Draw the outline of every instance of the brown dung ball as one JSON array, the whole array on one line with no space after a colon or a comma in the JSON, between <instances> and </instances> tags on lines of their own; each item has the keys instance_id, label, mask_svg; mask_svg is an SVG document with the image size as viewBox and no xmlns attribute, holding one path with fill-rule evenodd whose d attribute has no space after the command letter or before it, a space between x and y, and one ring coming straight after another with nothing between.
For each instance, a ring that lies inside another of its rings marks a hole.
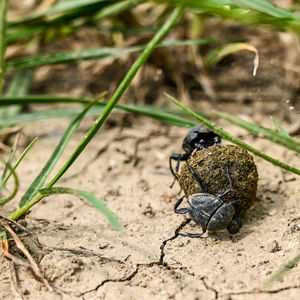
<instances>
[{"instance_id":1,"label":"brown dung ball","mask_svg":"<svg viewBox=\"0 0 300 300\"><path fill-rule=\"evenodd\" d=\"M178 176L179 180L178 181L187 198L191 195L198 193L208 193L214 195L219 194L229 188L229 183L226 174L226 165L228 160L229 173L232 180L232 191L220 198L225 202L229 202L235 200L241 200L235 207L236 209L236 216L240 216L252 205L255 200L256 196L258 176L257 169L252 156L245 150L239 146L231 145L215 145L205 149L197 150L189 157L188 162L200 177L203 185L203 191L192 175L186 164L183 165Z\"/></svg>"}]
</instances>

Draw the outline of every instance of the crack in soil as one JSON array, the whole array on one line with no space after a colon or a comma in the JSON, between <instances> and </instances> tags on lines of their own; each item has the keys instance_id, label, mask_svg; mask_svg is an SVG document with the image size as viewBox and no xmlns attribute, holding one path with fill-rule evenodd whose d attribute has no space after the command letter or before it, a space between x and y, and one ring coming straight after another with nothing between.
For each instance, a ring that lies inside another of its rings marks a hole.
<instances>
[{"instance_id":1,"label":"crack in soil","mask_svg":"<svg viewBox=\"0 0 300 300\"><path fill-rule=\"evenodd\" d=\"M178 228L177 227L173 236L163 241L160 247L161 253L160 258L158 264L158 265L162 265L167 267L170 268L164 261L165 253L164 251L165 247L169 241L171 241L177 238L181 229L183 229L187 224L191 222L191 219L186 219L186 220L182 222L180 226Z\"/></svg>"},{"instance_id":2,"label":"crack in soil","mask_svg":"<svg viewBox=\"0 0 300 300\"><path fill-rule=\"evenodd\" d=\"M218 299L219 297L219 292L214 288L208 285L206 281L206 277L202 277L201 280L206 289L210 291L214 292L215 295L215 299Z\"/></svg>"},{"instance_id":3,"label":"crack in soil","mask_svg":"<svg viewBox=\"0 0 300 300\"><path fill-rule=\"evenodd\" d=\"M144 263L136 264L136 267L134 271L130 274L128 276L116 279L107 279L103 281L94 288L90 290L84 292L78 295L79 296L83 296L86 294L97 290L105 284L109 282L124 282L132 280L138 273L141 268L143 267L162 266L166 268L169 270L173 269L165 262L164 261L165 254L164 250L168 242L173 240L177 238L181 229L183 229L191 220L192 219L187 219L182 222L175 230L175 232L173 236L163 241L160 247L161 252L160 255L160 259L157 261L152 262L148 263ZM70 249L62 249L65 250L72 250L71 252L77 254L75 253L79 253L79 251ZM124 264L124 262L122 261L117 260L113 260ZM87 254L91 254L89 252L89 250ZM59 250L59 248L56 249Z\"/></svg>"}]
</instances>

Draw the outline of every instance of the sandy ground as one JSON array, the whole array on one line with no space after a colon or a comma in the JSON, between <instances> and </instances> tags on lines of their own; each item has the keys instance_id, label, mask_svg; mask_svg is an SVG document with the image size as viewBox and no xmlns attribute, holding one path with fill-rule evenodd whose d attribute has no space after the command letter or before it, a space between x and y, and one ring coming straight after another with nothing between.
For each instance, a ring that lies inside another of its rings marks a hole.
<instances>
[{"instance_id":1,"label":"sandy ground","mask_svg":"<svg viewBox=\"0 0 300 300\"><path fill-rule=\"evenodd\" d=\"M299 253L300 230L299 199L299 177L290 175L256 157L259 176L257 199L253 207L246 213L244 225L234 243L226 231L207 235L196 240L176 235L179 229L183 231L193 231L194 223L185 224L186 220L183 216L174 214L173 209L180 187L168 188L172 180L168 167L168 156L172 153L181 152L181 142L187 130L166 126L146 118L134 117L131 123L119 128L107 127L97 135L67 175L57 185L83 189L92 192L105 201L110 209L120 218L123 228L120 232L114 230L108 225L106 218L83 200L68 196L52 196L39 203L26 218L27 228L33 235L20 234L55 291L50 292L26 268L15 266L19 285L14 287L11 282L10 261L3 260L1 266L0 299L16 299L16 295L25 299L138 299L222 299L298 299L300 290L300 270L297 266L288 271L282 280L268 287L263 285L277 269ZM41 167L41 163L49 157L68 122L43 122L39 125L27 125L23 133L29 139L36 135L41 137L19 170L23 192ZM268 142L248 136L244 139L254 146L263 149L299 168L299 157L278 147L273 147L268 151ZM60 164L75 147L90 124L90 118L72 141ZM113 116L117 123L123 116Z\"/></svg>"}]
</instances>

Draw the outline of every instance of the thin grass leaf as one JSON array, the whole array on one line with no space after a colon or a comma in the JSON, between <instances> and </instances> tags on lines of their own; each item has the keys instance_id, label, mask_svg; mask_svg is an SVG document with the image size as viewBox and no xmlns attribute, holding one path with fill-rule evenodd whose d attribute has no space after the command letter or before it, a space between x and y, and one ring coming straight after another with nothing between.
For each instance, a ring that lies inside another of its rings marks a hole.
<instances>
[{"instance_id":1,"label":"thin grass leaf","mask_svg":"<svg viewBox=\"0 0 300 300\"><path fill-rule=\"evenodd\" d=\"M66 12L77 10L81 10L84 11L84 8L88 7L94 4L104 4L108 2L105 0L69 0L67 1L59 2L49 9L43 12L39 13L34 13L16 21L11 21L10 20L9 25L22 25L29 22L38 21L43 18L50 15L57 14L62 14Z\"/></svg>"},{"instance_id":2,"label":"thin grass leaf","mask_svg":"<svg viewBox=\"0 0 300 300\"><path fill-rule=\"evenodd\" d=\"M121 110L154 118L161 121L169 124L188 128L195 125L195 122L187 119L181 118L177 115L183 114L183 110L174 109L166 107L147 106L143 105L144 106L125 104L116 104L114 111L121 111ZM70 103L85 104L90 103L91 99L81 98L67 97L43 95L28 95L30 96L18 97L5 97L7 96L0 97L0 105L10 105L19 104L21 105L38 103L41 104ZM71 107L67 108L57 109L51 109L43 111L24 113L22 115L12 118L4 118L0 121L0 125L11 125L34 121L63 117L69 117L78 113L79 108ZM97 108L92 108L87 114L91 115L101 112L102 108L100 110ZM108 102L98 101L95 106L106 106Z\"/></svg>"},{"instance_id":3,"label":"thin grass leaf","mask_svg":"<svg viewBox=\"0 0 300 300\"><path fill-rule=\"evenodd\" d=\"M260 24L268 24L278 28L282 28L286 29L289 28L299 32L300 28L300 15L296 12L292 12L286 9L274 6L270 1L262 0L238 0L226 1L212 0L208 1L190 0L174 0L162 1L156 0L159 2L166 2L170 4L178 5L183 3L193 11L197 13L204 13L218 15L225 18L229 18L243 23Z\"/></svg>"},{"instance_id":4,"label":"thin grass leaf","mask_svg":"<svg viewBox=\"0 0 300 300\"><path fill-rule=\"evenodd\" d=\"M296 266L300 260L300 253L297 254L297 255L286 264L283 266L273 275L271 277L265 284L265 286L269 286L271 285L282 278L285 274L287 272Z\"/></svg>"},{"instance_id":5,"label":"thin grass leaf","mask_svg":"<svg viewBox=\"0 0 300 300\"><path fill-rule=\"evenodd\" d=\"M18 167L20 163L31 148L37 140L38 138L36 137L26 148L22 153L16 162L14 166L13 164L12 170L15 171L17 167ZM12 174L12 172L9 172L3 180L1 184L3 184L5 185L9 179Z\"/></svg>"},{"instance_id":6,"label":"thin grass leaf","mask_svg":"<svg viewBox=\"0 0 300 300\"><path fill-rule=\"evenodd\" d=\"M142 51L148 45L142 45L140 46L135 46L123 48L110 47L106 47L94 49L88 49L77 51L73 51L43 55L37 55L31 56L27 58L7 62L7 69L29 68L52 64L56 64L69 63L84 60L97 60L114 57L115 58L121 57L130 54ZM196 39L194 40L168 41L160 44L158 47L185 46L191 45L210 44L219 41L215 39Z\"/></svg>"},{"instance_id":7,"label":"thin grass leaf","mask_svg":"<svg viewBox=\"0 0 300 300\"><path fill-rule=\"evenodd\" d=\"M93 194L89 192L82 190L76 190L77 193L83 197L107 217L112 227L116 228L115 229L119 230L122 228L120 223L118 219L107 207L103 201L102 201Z\"/></svg>"},{"instance_id":8,"label":"thin grass leaf","mask_svg":"<svg viewBox=\"0 0 300 300\"><path fill-rule=\"evenodd\" d=\"M36 111L33 112L23 113L14 117L12 117L4 118L0 119L0 126L10 126L14 125L34 122L44 120L45 120L74 117L78 115L82 110L82 108L80 107L69 107L67 108L48 109L44 110ZM86 115L98 115L103 109L100 107L96 108L94 108L90 109Z\"/></svg>"},{"instance_id":9,"label":"thin grass leaf","mask_svg":"<svg viewBox=\"0 0 300 300\"><path fill-rule=\"evenodd\" d=\"M7 162L0 160L9 170L12 174L14 179L14 188L12 192L7 197L0 199L0 205L3 205L8 202L14 198L18 191L19 185L19 180L17 175L15 171L11 165ZM2 186L2 181L1 184Z\"/></svg>"},{"instance_id":10,"label":"thin grass leaf","mask_svg":"<svg viewBox=\"0 0 300 300\"><path fill-rule=\"evenodd\" d=\"M254 61L253 76L257 75L256 74L259 62L259 58L257 49L253 46L249 44L245 43L230 43L217 48L209 52L205 55L204 59L204 63L208 66L213 66L215 65L225 57L239 51L243 50L247 50L255 53Z\"/></svg>"},{"instance_id":11,"label":"thin grass leaf","mask_svg":"<svg viewBox=\"0 0 300 300\"><path fill-rule=\"evenodd\" d=\"M38 193L29 201L23 206L18 208L9 218L13 220L17 219L24 214L34 205L38 202L45 197L56 194L71 194L77 196L81 196L83 197L107 217L110 223L115 229L120 230L121 226L119 221L117 217L113 214L101 200L91 193L81 190L77 190L69 188L63 187L53 187L51 188L46 188L38 190Z\"/></svg>"},{"instance_id":12,"label":"thin grass leaf","mask_svg":"<svg viewBox=\"0 0 300 300\"><path fill-rule=\"evenodd\" d=\"M15 73L12 81L8 88L7 93L6 91L6 96L11 97L20 97L25 96L28 92L32 82L34 73L34 69L21 69L23 70L19 70Z\"/></svg>"},{"instance_id":13,"label":"thin grass leaf","mask_svg":"<svg viewBox=\"0 0 300 300\"><path fill-rule=\"evenodd\" d=\"M278 7L274 6L270 1L264 0L232 0L232 2L240 6L250 9L258 11L262 13L264 13L274 17L283 18L295 19L296 18L295 14L285 9Z\"/></svg>"},{"instance_id":14,"label":"thin grass leaf","mask_svg":"<svg viewBox=\"0 0 300 300\"><path fill-rule=\"evenodd\" d=\"M19 202L19 206L23 206L27 202L34 196L43 185L59 159L73 134L78 127L81 121L88 110L97 102L99 98L103 96L102 94L97 98L88 104L76 118L74 119L65 132L58 145L49 159L42 170L35 179L25 193Z\"/></svg>"},{"instance_id":15,"label":"thin grass leaf","mask_svg":"<svg viewBox=\"0 0 300 300\"><path fill-rule=\"evenodd\" d=\"M189 128L190 127L195 126L196 122L176 116L176 114L182 114L182 110L176 110L164 107L145 106L131 105L115 105L117 106L113 109L113 113L124 111L142 115L154 118L162 122L176 126ZM52 109L26 113L16 116L12 118L3 118L0 122L0 126L8 126L27 123L44 120L63 118L73 117L77 115L81 110L81 108L73 107L63 108ZM88 111L86 115L99 115L103 111L103 107L108 103L104 102L97 105L102 107L96 107L92 108Z\"/></svg>"},{"instance_id":16,"label":"thin grass leaf","mask_svg":"<svg viewBox=\"0 0 300 300\"><path fill-rule=\"evenodd\" d=\"M134 7L142 3L147 1L144 0L124 0L126 1L121 1L105 7L93 16L92 20L96 21L97 20L105 19L118 14L124 11Z\"/></svg>"},{"instance_id":17,"label":"thin grass leaf","mask_svg":"<svg viewBox=\"0 0 300 300\"><path fill-rule=\"evenodd\" d=\"M285 129L272 117L272 120L273 122L280 134L286 137L291 139L292 140L293 140Z\"/></svg>"},{"instance_id":18,"label":"thin grass leaf","mask_svg":"<svg viewBox=\"0 0 300 300\"><path fill-rule=\"evenodd\" d=\"M275 131L265 128L253 123L246 121L234 116L224 113L218 112L217 115L218 115L229 122L245 129L251 133L257 136L265 138L273 142L283 146L287 148L296 152L300 152L300 143L295 141L288 136L280 134Z\"/></svg>"},{"instance_id":19,"label":"thin grass leaf","mask_svg":"<svg viewBox=\"0 0 300 300\"><path fill-rule=\"evenodd\" d=\"M13 79L9 86L7 91L6 96L12 97L19 96L25 96L27 93L32 82L33 76L33 69L24 69L20 70L17 70L14 75ZM0 111L0 122L5 119L9 120L15 116L19 114L21 107L20 105L13 105L15 106L5 107ZM8 127L11 125L0 124L0 130Z\"/></svg>"},{"instance_id":20,"label":"thin grass leaf","mask_svg":"<svg viewBox=\"0 0 300 300\"><path fill-rule=\"evenodd\" d=\"M111 5L109 2L100 2L96 1L96 4L91 5L86 0L83 4L86 6L82 7L77 7L72 11L67 10L67 14L64 10L61 16L49 19L43 18L37 25L36 19L34 23L25 25L31 20L26 21L26 19L22 21L18 22L12 22L8 24L13 25L18 25L22 24L24 26L10 27L9 26L6 38L6 42L9 43L20 41L27 39L35 35L43 33L49 30L53 30L55 23L62 22L69 24L63 24L57 28L60 30L67 27L69 32L73 32L78 29L83 27L90 26L92 21L96 21L100 19L107 18L111 17L128 9L132 8L137 5L145 1L137 0L130 0L126 1L113 2ZM92 18L87 20L83 19L82 17L89 13L95 14L93 13L98 12ZM100 27L95 27L96 24L92 24L94 29L101 30ZM69 22L76 18L76 22L71 23ZM81 17L83 20L78 22ZM38 19L42 19L39 16ZM140 30L142 31L142 27ZM128 27L127 30L128 33Z\"/></svg>"},{"instance_id":21,"label":"thin grass leaf","mask_svg":"<svg viewBox=\"0 0 300 300\"><path fill-rule=\"evenodd\" d=\"M288 165L273 158L263 153L239 139L231 135L227 132L221 128L213 124L206 118L198 114L192 110L186 107L174 98L171 96L167 94L165 94L170 100L189 114L207 127L215 132L223 138L243 148L248 151L253 153L253 154L262 158L267 161L271 162L273 164L282 168L298 175L300 175L300 170Z\"/></svg>"},{"instance_id":22,"label":"thin grass leaf","mask_svg":"<svg viewBox=\"0 0 300 300\"><path fill-rule=\"evenodd\" d=\"M42 33L48 30L48 26L44 25L34 25L30 26L23 26L20 28L7 28L6 37L5 42L6 40L6 44L10 44L23 41L28 39L29 38Z\"/></svg>"},{"instance_id":23,"label":"thin grass leaf","mask_svg":"<svg viewBox=\"0 0 300 300\"><path fill-rule=\"evenodd\" d=\"M0 243L3 244L1 243L6 242L7 244L7 235L5 230L0 230Z\"/></svg>"},{"instance_id":24,"label":"thin grass leaf","mask_svg":"<svg viewBox=\"0 0 300 300\"><path fill-rule=\"evenodd\" d=\"M0 96L2 93L4 79L5 69L5 57L6 45L5 41L6 35L6 18L7 4L7 0L1 0L0 3Z\"/></svg>"},{"instance_id":25,"label":"thin grass leaf","mask_svg":"<svg viewBox=\"0 0 300 300\"><path fill-rule=\"evenodd\" d=\"M133 79L140 68L145 62L156 47L162 39L168 32L184 12L184 7L179 7L174 10L166 22L155 35L147 45L142 54L138 58L132 66L104 108L103 112L97 119L87 133L77 148L72 154L67 162L55 176L47 186L47 188L52 187L63 175L67 171L82 152L97 132L101 127L112 111L130 84Z\"/></svg>"},{"instance_id":26,"label":"thin grass leaf","mask_svg":"<svg viewBox=\"0 0 300 300\"><path fill-rule=\"evenodd\" d=\"M18 143L19 138L19 134L17 134L16 137L15 141L11 149L10 155L8 159L2 174L1 178L0 187L0 191L2 190L5 185L6 182L5 179L7 177L9 170L9 166L11 166L13 160L15 155Z\"/></svg>"}]
</instances>

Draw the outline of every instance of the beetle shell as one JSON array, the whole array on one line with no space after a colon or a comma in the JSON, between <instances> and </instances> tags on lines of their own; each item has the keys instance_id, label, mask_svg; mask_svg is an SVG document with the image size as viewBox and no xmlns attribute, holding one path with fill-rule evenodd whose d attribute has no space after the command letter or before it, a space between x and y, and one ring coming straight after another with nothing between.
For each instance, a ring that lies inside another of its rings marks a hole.
<instances>
[{"instance_id":1,"label":"beetle shell","mask_svg":"<svg viewBox=\"0 0 300 300\"><path fill-rule=\"evenodd\" d=\"M188 161L189 163L201 178L204 190L202 190L198 183L194 179L186 164L183 165L178 176L179 180L178 181L187 198L194 194L203 193L208 193L212 195L216 195L223 192L229 187L226 175L226 162L228 161L229 172L232 179L233 186L231 192L222 197L221 200L227 203L238 199L241 201L235 205L236 216L240 216L252 205L255 200L257 187L258 176L256 166L252 157L247 151L240 147L233 145L223 145L225 146L215 145L208 148L196 151L191 155Z\"/></svg>"},{"instance_id":2,"label":"beetle shell","mask_svg":"<svg viewBox=\"0 0 300 300\"><path fill-rule=\"evenodd\" d=\"M228 204L216 197L210 194L204 193L199 193L191 196L188 200L190 206L188 209L189 214L195 223L201 225L203 231L209 230L213 231L225 229L231 222L235 213L235 210L232 204Z\"/></svg>"},{"instance_id":3,"label":"beetle shell","mask_svg":"<svg viewBox=\"0 0 300 300\"><path fill-rule=\"evenodd\" d=\"M182 147L184 151L188 154L192 153L194 149L202 149L206 148L215 144L220 144L221 140L221 138L215 133L206 127L202 125L201 125L193 127L189 130L186 136L183 141Z\"/></svg>"}]
</instances>

